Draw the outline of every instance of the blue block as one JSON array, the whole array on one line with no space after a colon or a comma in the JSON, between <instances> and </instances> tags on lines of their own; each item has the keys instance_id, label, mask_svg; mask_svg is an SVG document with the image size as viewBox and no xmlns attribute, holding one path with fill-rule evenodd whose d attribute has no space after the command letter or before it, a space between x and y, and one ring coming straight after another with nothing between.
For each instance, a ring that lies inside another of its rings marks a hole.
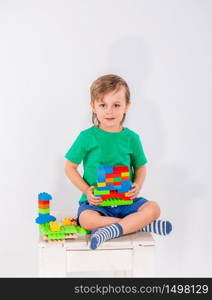
<instances>
[{"instance_id":1,"label":"blue block","mask_svg":"<svg viewBox=\"0 0 212 300\"><path fill-rule=\"evenodd\" d=\"M130 189L127 187L123 187L117 191L119 192L117 193L125 193L129 191Z\"/></svg>"},{"instance_id":2,"label":"blue block","mask_svg":"<svg viewBox=\"0 0 212 300\"><path fill-rule=\"evenodd\" d=\"M131 187L132 183L130 180L125 180L127 181L122 181L122 186L126 187L128 187L126 186Z\"/></svg>"},{"instance_id":3,"label":"blue block","mask_svg":"<svg viewBox=\"0 0 212 300\"><path fill-rule=\"evenodd\" d=\"M97 172L104 172L104 166L98 166L97 168Z\"/></svg>"},{"instance_id":4,"label":"blue block","mask_svg":"<svg viewBox=\"0 0 212 300\"><path fill-rule=\"evenodd\" d=\"M39 193L38 195L38 199L45 201L47 201L52 200L52 196L50 194L43 192L44 193Z\"/></svg>"},{"instance_id":5,"label":"blue block","mask_svg":"<svg viewBox=\"0 0 212 300\"><path fill-rule=\"evenodd\" d=\"M42 215L43 214L38 214L40 215L36 218L35 222L38 224L42 224L52 221L56 221L56 218L55 217L48 214Z\"/></svg>"},{"instance_id":6,"label":"blue block","mask_svg":"<svg viewBox=\"0 0 212 300\"><path fill-rule=\"evenodd\" d=\"M112 174L114 171L113 167L111 166L104 166L105 173L108 174Z\"/></svg>"},{"instance_id":7,"label":"blue block","mask_svg":"<svg viewBox=\"0 0 212 300\"><path fill-rule=\"evenodd\" d=\"M105 182L105 178L101 177L100 177L98 178L97 179L97 183L100 183Z\"/></svg>"},{"instance_id":8,"label":"blue block","mask_svg":"<svg viewBox=\"0 0 212 300\"><path fill-rule=\"evenodd\" d=\"M106 180L105 174L101 173L102 174L97 174L97 181L101 182L105 182Z\"/></svg>"}]
</instances>

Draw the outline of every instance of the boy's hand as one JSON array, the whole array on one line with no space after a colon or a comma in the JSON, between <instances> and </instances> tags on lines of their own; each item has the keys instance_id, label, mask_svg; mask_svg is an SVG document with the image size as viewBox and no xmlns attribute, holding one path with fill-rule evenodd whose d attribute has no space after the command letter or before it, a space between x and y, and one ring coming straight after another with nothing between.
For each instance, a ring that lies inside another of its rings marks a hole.
<instances>
[{"instance_id":1,"label":"boy's hand","mask_svg":"<svg viewBox=\"0 0 212 300\"><path fill-rule=\"evenodd\" d=\"M130 199L133 199L137 197L141 189L141 186L136 183L132 183L132 189L128 191L128 196L129 194Z\"/></svg>"},{"instance_id":2,"label":"boy's hand","mask_svg":"<svg viewBox=\"0 0 212 300\"><path fill-rule=\"evenodd\" d=\"M100 197L95 196L93 193L94 186L90 186L87 190L85 194L86 194L88 201L90 205L94 205L95 206L99 204L104 200Z\"/></svg>"}]
</instances>

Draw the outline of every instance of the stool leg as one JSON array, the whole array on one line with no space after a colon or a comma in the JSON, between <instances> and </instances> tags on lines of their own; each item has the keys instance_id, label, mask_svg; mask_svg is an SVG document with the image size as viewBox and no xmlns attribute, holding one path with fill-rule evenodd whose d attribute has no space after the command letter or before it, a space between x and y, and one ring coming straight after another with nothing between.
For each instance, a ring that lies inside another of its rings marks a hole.
<instances>
[{"instance_id":1,"label":"stool leg","mask_svg":"<svg viewBox=\"0 0 212 300\"><path fill-rule=\"evenodd\" d=\"M154 277L154 258L155 246L151 245L151 246L144 245L146 246L138 245L134 247L133 252L132 274L132 277Z\"/></svg>"}]
</instances>

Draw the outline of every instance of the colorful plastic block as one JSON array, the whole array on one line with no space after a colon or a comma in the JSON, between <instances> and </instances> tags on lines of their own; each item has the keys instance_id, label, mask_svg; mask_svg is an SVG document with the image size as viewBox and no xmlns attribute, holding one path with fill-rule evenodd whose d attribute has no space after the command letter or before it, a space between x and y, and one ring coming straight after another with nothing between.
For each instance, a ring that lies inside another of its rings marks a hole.
<instances>
[{"instance_id":1,"label":"colorful plastic block","mask_svg":"<svg viewBox=\"0 0 212 300\"><path fill-rule=\"evenodd\" d=\"M116 206L125 205L129 205L133 203L133 200L125 200L117 198L113 198L106 200L101 203L98 205L96 206Z\"/></svg>"},{"instance_id":2,"label":"colorful plastic block","mask_svg":"<svg viewBox=\"0 0 212 300\"><path fill-rule=\"evenodd\" d=\"M52 221L54 222L50 222L50 228L51 232L59 232L60 230L60 224L56 221Z\"/></svg>"},{"instance_id":3,"label":"colorful plastic block","mask_svg":"<svg viewBox=\"0 0 212 300\"><path fill-rule=\"evenodd\" d=\"M129 172L125 172L121 173L121 175L122 177L129 176Z\"/></svg>"},{"instance_id":4,"label":"colorful plastic block","mask_svg":"<svg viewBox=\"0 0 212 300\"><path fill-rule=\"evenodd\" d=\"M62 223L63 226L67 226L71 225L71 219L69 218L63 218Z\"/></svg>"},{"instance_id":5,"label":"colorful plastic block","mask_svg":"<svg viewBox=\"0 0 212 300\"><path fill-rule=\"evenodd\" d=\"M106 183L104 182L100 183L97 183L97 186L100 187L105 187L106 185Z\"/></svg>"},{"instance_id":6,"label":"colorful plastic block","mask_svg":"<svg viewBox=\"0 0 212 300\"><path fill-rule=\"evenodd\" d=\"M114 166L113 169L114 169L114 173L121 172L128 172L129 171L129 167L127 166Z\"/></svg>"},{"instance_id":7,"label":"colorful plastic block","mask_svg":"<svg viewBox=\"0 0 212 300\"><path fill-rule=\"evenodd\" d=\"M50 194L43 192L38 194L38 211L39 215L38 216L35 220L36 223L39 224L44 224L48 222L54 221L57 219L53 216L52 216L49 214L50 210L50 202L48 201L52 200L52 196ZM43 208L43 206L44 205L47 207Z\"/></svg>"},{"instance_id":8,"label":"colorful plastic block","mask_svg":"<svg viewBox=\"0 0 212 300\"><path fill-rule=\"evenodd\" d=\"M133 202L130 198L128 194L126 194L130 189L131 191L131 185L129 167L127 166L101 166L97 168L98 175L97 173L97 187L94 188L94 195L101 197L104 201L98 206L126 205L130 204ZM111 199L114 200L118 200L116 199L120 200L114 204L113 201L111 203ZM104 181L99 181L100 176L103 180L104 177Z\"/></svg>"}]
</instances>

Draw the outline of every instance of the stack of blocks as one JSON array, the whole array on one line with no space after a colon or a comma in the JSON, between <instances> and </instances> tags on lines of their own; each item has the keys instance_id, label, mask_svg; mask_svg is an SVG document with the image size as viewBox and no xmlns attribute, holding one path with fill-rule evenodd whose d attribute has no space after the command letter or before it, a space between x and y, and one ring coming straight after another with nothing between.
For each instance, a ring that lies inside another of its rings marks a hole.
<instances>
[{"instance_id":1,"label":"stack of blocks","mask_svg":"<svg viewBox=\"0 0 212 300\"><path fill-rule=\"evenodd\" d=\"M38 209L39 215L36 219L35 222L40 225L39 226L39 230L42 234L43 235L43 239L48 241L55 240L63 240L73 238L77 238L77 234L87 234L91 232L80 226L77 226L76 219L74 218L64 218L62 221L62 225L61 225L57 222L55 217L50 215L50 205L49 201L52 200L52 196L50 194L43 192L45 193L40 193L38 196Z\"/></svg>"},{"instance_id":2,"label":"stack of blocks","mask_svg":"<svg viewBox=\"0 0 212 300\"><path fill-rule=\"evenodd\" d=\"M56 219L55 217L50 215L50 205L49 201L53 199L52 198L50 194L43 192L45 193L42 193L38 194L38 209L39 215L37 219L36 217L36 223L40 224L44 224L51 221L55 221Z\"/></svg>"},{"instance_id":3,"label":"stack of blocks","mask_svg":"<svg viewBox=\"0 0 212 300\"><path fill-rule=\"evenodd\" d=\"M126 205L134 203L129 197L128 192L131 188L132 183L130 180L129 166L99 166L97 169L98 174L97 177L97 187L94 188L94 195L102 198L104 201L97 206L109 206Z\"/></svg>"}]
</instances>

